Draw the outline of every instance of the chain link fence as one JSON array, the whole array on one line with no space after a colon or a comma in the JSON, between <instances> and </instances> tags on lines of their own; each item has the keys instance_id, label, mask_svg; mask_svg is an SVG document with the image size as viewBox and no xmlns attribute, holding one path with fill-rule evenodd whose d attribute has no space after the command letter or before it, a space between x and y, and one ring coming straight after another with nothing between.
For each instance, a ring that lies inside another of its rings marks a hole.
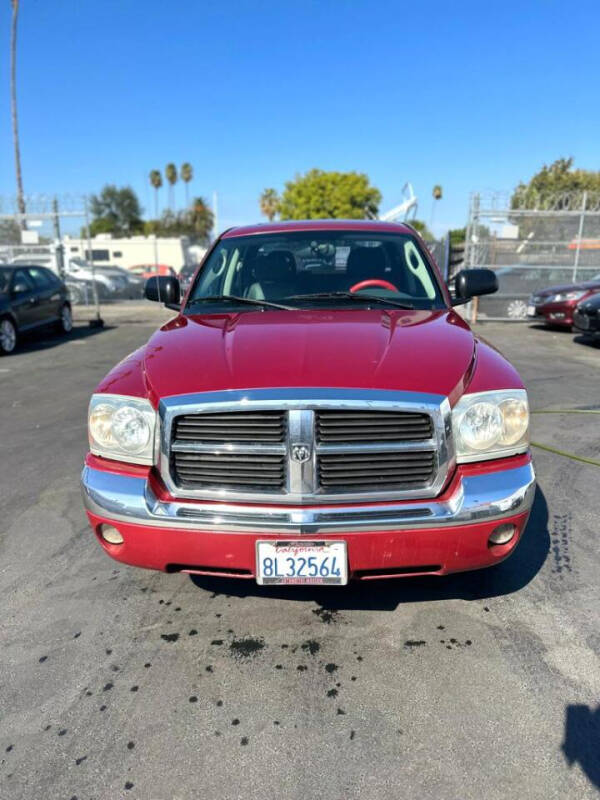
<instances>
[{"instance_id":1,"label":"chain link fence","mask_svg":"<svg viewBox=\"0 0 600 800\"><path fill-rule=\"evenodd\" d=\"M79 236L82 229L86 230L87 252L92 253L92 241L89 234L90 216L87 196L68 194L59 195L33 194L24 197L25 212L20 212L16 197L0 196L0 264L21 265L39 265L47 267L59 275L66 284L72 304L89 306L93 309L96 319L100 319L99 303L121 299L130 299L141 296L141 287L133 284L123 270L100 268L93 263L65 251L64 233Z\"/></svg>"},{"instance_id":2,"label":"chain link fence","mask_svg":"<svg viewBox=\"0 0 600 800\"><path fill-rule=\"evenodd\" d=\"M0 196L0 264L40 265L47 267L58 274L65 282L72 305L92 306L95 320L101 324L100 301L105 295L104 287L105 279L97 274L94 265L71 263L64 251L62 236L63 231L85 227L89 234L90 217L87 197L83 195L64 194L60 196L44 194L34 194L23 197L25 212L20 211L17 197Z\"/></svg>"},{"instance_id":3,"label":"chain link fence","mask_svg":"<svg viewBox=\"0 0 600 800\"><path fill-rule=\"evenodd\" d=\"M545 195L529 190L510 194L499 192L476 193L471 196L465 248L465 262L467 267L486 267L495 271L498 278L499 290L495 295L479 298L473 312L478 319L526 320L528 300L531 294L553 285L577 284L596 278L600 284L600 193L582 191Z\"/></svg>"}]
</instances>

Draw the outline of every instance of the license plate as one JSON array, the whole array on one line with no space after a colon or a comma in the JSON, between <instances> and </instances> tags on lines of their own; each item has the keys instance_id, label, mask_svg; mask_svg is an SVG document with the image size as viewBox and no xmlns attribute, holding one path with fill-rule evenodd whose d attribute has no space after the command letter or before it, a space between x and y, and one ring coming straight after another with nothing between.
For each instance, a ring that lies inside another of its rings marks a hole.
<instances>
[{"instance_id":1,"label":"license plate","mask_svg":"<svg viewBox=\"0 0 600 800\"><path fill-rule=\"evenodd\" d=\"M527 308L527 316L533 317L536 316L536 307L533 305L529 305Z\"/></svg>"},{"instance_id":2,"label":"license plate","mask_svg":"<svg viewBox=\"0 0 600 800\"><path fill-rule=\"evenodd\" d=\"M298 585L300 584L346 585L348 581L347 547L345 541L256 541L256 582L261 585L282 584Z\"/></svg>"}]
</instances>

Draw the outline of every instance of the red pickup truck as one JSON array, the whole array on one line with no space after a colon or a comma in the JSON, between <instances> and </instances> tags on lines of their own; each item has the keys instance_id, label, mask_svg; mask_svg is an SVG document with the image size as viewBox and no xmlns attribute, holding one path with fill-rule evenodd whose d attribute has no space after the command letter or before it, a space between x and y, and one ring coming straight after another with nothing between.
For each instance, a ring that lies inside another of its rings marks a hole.
<instances>
[{"instance_id":1,"label":"red pickup truck","mask_svg":"<svg viewBox=\"0 0 600 800\"><path fill-rule=\"evenodd\" d=\"M124 563L160 570L256 579L260 584L345 584L349 580L449 573L494 565L513 552L526 525L536 487L529 449L527 395L517 371L494 349L478 338L452 307L497 288L495 274L483 269L464 270L455 279L452 298L420 236L409 226L375 221L320 220L239 227L225 231L208 252L182 302L177 278L159 275L147 281L146 296L178 311L145 345L116 366L97 387L89 407L89 447L82 478L84 502L93 531L107 554Z\"/></svg>"}]
</instances>

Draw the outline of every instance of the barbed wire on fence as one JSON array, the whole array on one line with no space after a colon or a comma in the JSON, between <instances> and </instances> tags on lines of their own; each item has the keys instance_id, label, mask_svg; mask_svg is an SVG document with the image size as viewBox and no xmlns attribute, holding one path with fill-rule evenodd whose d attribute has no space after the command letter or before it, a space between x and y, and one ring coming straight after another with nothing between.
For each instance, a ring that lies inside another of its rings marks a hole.
<instances>
[{"instance_id":1,"label":"barbed wire on fence","mask_svg":"<svg viewBox=\"0 0 600 800\"><path fill-rule=\"evenodd\" d=\"M600 213L600 192L581 190L547 193L526 187L512 192L507 191L487 190L471 194L471 206L475 200L481 209L490 212L496 212L500 215L538 213L544 212L553 213L579 213L583 210L587 213Z\"/></svg>"},{"instance_id":2,"label":"barbed wire on fence","mask_svg":"<svg viewBox=\"0 0 600 800\"><path fill-rule=\"evenodd\" d=\"M573 292L580 292L583 297L588 287L600 286L600 192L579 190L566 192L540 192L524 186L513 192L486 190L471 194L465 246L465 264L469 267L485 267L495 271L499 287L497 293L481 298L474 304L475 314L488 319L535 320L535 304L532 299L539 292L550 287L573 286Z\"/></svg>"},{"instance_id":3,"label":"barbed wire on fence","mask_svg":"<svg viewBox=\"0 0 600 800\"><path fill-rule=\"evenodd\" d=\"M78 215L85 216L88 198L85 194L65 193L61 194L37 193L24 196L26 216L33 217L37 215L46 216L58 213L64 215ZM12 216L16 218L20 216L16 195L0 195L0 216Z\"/></svg>"}]
</instances>

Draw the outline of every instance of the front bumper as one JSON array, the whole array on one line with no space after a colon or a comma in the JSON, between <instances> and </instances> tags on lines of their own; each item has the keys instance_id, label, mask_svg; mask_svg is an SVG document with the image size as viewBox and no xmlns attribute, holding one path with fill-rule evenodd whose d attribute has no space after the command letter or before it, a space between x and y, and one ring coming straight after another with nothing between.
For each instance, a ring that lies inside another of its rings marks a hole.
<instances>
[{"instance_id":1,"label":"front bumper","mask_svg":"<svg viewBox=\"0 0 600 800\"><path fill-rule=\"evenodd\" d=\"M573 325L573 317L575 306L577 301L563 301L559 302L535 305L536 313L535 317L529 317L530 321L543 321L551 325L570 327Z\"/></svg>"},{"instance_id":2,"label":"front bumper","mask_svg":"<svg viewBox=\"0 0 600 800\"><path fill-rule=\"evenodd\" d=\"M600 316L596 314L592 316L582 311L576 309L574 316L573 328L575 333L582 334L589 337L596 337L600 336Z\"/></svg>"},{"instance_id":3,"label":"front bumper","mask_svg":"<svg viewBox=\"0 0 600 800\"><path fill-rule=\"evenodd\" d=\"M459 469L443 494L435 500L311 507L264 506L185 501L158 497L149 475L131 475L99 469L86 463L82 476L83 497L90 522L106 552L117 560L140 566L163 570L181 570L252 577L254 573L254 549L257 539L317 538L321 539L342 538L347 541L351 574L363 577L384 577L386 571L406 570L406 574L429 572L441 573L477 568L495 563L513 550L527 522L535 491L535 476L529 456L509 460L506 468L490 465L489 470L477 472L471 468ZM501 522L512 522L518 531L507 545L488 547L489 534ZM100 535L102 524L117 527L124 539L123 545L109 545Z\"/></svg>"}]
</instances>

